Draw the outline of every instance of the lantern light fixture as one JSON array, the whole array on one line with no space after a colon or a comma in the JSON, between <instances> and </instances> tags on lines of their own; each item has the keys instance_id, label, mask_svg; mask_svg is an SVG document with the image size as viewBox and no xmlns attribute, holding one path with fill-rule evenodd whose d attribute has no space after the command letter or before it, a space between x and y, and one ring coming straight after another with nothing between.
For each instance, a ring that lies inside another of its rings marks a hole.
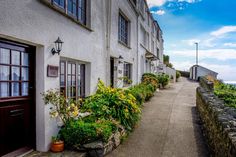
<instances>
[{"instance_id":1,"label":"lantern light fixture","mask_svg":"<svg viewBox=\"0 0 236 157\"><path fill-rule=\"evenodd\" d=\"M64 43L58 36L58 39L54 42L55 46L56 47L52 49L51 52L53 55L57 53L59 55L62 49L62 44Z\"/></svg>"},{"instance_id":2,"label":"lantern light fixture","mask_svg":"<svg viewBox=\"0 0 236 157\"><path fill-rule=\"evenodd\" d=\"M121 64L124 58L120 55L119 56L118 61L119 59L119 64Z\"/></svg>"}]
</instances>

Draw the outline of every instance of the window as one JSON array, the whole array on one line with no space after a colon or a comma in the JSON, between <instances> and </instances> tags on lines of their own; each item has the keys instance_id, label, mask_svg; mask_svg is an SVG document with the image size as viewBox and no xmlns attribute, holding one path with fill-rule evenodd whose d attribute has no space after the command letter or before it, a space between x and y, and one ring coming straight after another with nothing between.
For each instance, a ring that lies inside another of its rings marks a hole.
<instances>
[{"instance_id":1,"label":"window","mask_svg":"<svg viewBox=\"0 0 236 157\"><path fill-rule=\"evenodd\" d=\"M86 24L86 0L78 0L78 19L81 23Z\"/></svg>"},{"instance_id":2,"label":"window","mask_svg":"<svg viewBox=\"0 0 236 157\"><path fill-rule=\"evenodd\" d=\"M145 9L145 4L144 0L141 0L140 5L140 10L144 17Z\"/></svg>"},{"instance_id":3,"label":"window","mask_svg":"<svg viewBox=\"0 0 236 157\"><path fill-rule=\"evenodd\" d=\"M53 0L53 4L54 4L62 8L65 8L65 0Z\"/></svg>"},{"instance_id":4,"label":"window","mask_svg":"<svg viewBox=\"0 0 236 157\"><path fill-rule=\"evenodd\" d=\"M85 64L80 64L76 62L66 61L61 61L60 64L60 92L65 96L68 98L76 99L80 97L84 97L85 95Z\"/></svg>"},{"instance_id":5,"label":"window","mask_svg":"<svg viewBox=\"0 0 236 157\"><path fill-rule=\"evenodd\" d=\"M159 48L157 48L157 58L160 59L159 56L160 55Z\"/></svg>"},{"instance_id":6,"label":"window","mask_svg":"<svg viewBox=\"0 0 236 157\"><path fill-rule=\"evenodd\" d=\"M76 10L77 6L77 0L68 0L67 3L68 1L67 8L68 14L76 17L77 11L76 12L77 8Z\"/></svg>"},{"instance_id":7,"label":"window","mask_svg":"<svg viewBox=\"0 0 236 157\"><path fill-rule=\"evenodd\" d=\"M154 53L154 49L155 45L154 41L152 41L152 45L151 49L152 53Z\"/></svg>"},{"instance_id":8,"label":"window","mask_svg":"<svg viewBox=\"0 0 236 157\"><path fill-rule=\"evenodd\" d=\"M16 50L7 49L3 48L0 48L0 98L11 97L28 96L29 94L28 89L29 91L29 55L28 53Z\"/></svg>"},{"instance_id":9,"label":"window","mask_svg":"<svg viewBox=\"0 0 236 157\"><path fill-rule=\"evenodd\" d=\"M141 33L141 43L144 47L146 43L146 32L142 25L140 26L141 30L140 29Z\"/></svg>"},{"instance_id":10,"label":"window","mask_svg":"<svg viewBox=\"0 0 236 157\"><path fill-rule=\"evenodd\" d=\"M85 25L86 25L86 8L87 0L52 0L54 5L59 6L59 7L64 9L67 14L74 18L81 23ZM66 5L67 7L67 8L65 7Z\"/></svg>"},{"instance_id":11,"label":"window","mask_svg":"<svg viewBox=\"0 0 236 157\"><path fill-rule=\"evenodd\" d=\"M158 28L157 30L157 40L159 41L160 34L160 30Z\"/></svg>"},{"instance_id":12,"label":"window","mask_svg":"<svg viewBox=\"0 0 236 157\"><path fill-rule=\"evenodd\" d=\"M130 81L128 81L132 79L132 73L131 75L132 71L132 64L125 62L124 63L124 76L125 78L123 82L124 84L124 86L126 86L130 84Z\"/></svg>"},{"instance_id":13,"label":"window","mask_svg":"<svg viewBox=\"0 0 236 157\"><path fill-rule=\"evenodd\" d=\"M123 44L128 45L128 35L129 31L128 24L129 23L127 19L120 13L119 15L118 28L118 40L123 43Z\"/></svg>"}]
</instances>

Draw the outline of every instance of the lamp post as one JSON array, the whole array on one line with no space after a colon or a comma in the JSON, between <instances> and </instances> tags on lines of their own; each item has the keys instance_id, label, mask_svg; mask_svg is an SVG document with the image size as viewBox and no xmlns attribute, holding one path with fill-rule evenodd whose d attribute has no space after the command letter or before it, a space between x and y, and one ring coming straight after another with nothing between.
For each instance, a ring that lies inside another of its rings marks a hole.
<instances>
[{"instance_id":1,"label":"lamp post","mask_svg":"<svg viewBox=\"0 0 236 157\"><path fill-rule=\"evenodd\" d=\"M198 42L194 43L196 44L196 65L198 65Z\"/></svg>"}]
</instances>

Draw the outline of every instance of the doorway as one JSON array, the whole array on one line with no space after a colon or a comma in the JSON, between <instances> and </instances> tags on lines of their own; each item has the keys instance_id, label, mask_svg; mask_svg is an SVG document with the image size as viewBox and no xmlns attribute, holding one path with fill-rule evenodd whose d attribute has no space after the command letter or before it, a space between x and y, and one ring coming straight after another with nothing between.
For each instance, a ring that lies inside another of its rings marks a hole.
<instances>
[{"instance_id":1,"label":"doorway","mask_svg":"<svg viewBox=\"0 0 236 157\"><path fill-rule=\"evenodd\" d=\"M111 57L110 60L110 86L113 87L114 87L114 58Z\"/></svg>"},{"instance_id":2,"label":"doorway","mask_svg":"<svg viewBox=\"0 0 236 157\"><path fill-rule=\"evenodd\" d=\"M9 153L18 149L26 147L35 148L35 48L29 46L7 41L3 40L0 40L0 129L0 156Z\"/></svg>"}]
</instances>

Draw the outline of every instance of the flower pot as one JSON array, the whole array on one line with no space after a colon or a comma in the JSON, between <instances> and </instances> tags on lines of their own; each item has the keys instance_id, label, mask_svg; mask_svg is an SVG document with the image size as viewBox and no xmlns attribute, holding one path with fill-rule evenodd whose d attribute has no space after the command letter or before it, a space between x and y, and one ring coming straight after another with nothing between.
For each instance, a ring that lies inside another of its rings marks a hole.
<instances>
[{"instance_id":1,"label":"flower pot","mask_svg":"<svg viewBox=\"0 0 236 157\"><path fill-rule=\"evenodd\" d=\"M62 141L54 141L56 142L52 142L51 147L51 151L54 152L62 152L64 149L64 142Z\"/></svg>"}]
</instances>

